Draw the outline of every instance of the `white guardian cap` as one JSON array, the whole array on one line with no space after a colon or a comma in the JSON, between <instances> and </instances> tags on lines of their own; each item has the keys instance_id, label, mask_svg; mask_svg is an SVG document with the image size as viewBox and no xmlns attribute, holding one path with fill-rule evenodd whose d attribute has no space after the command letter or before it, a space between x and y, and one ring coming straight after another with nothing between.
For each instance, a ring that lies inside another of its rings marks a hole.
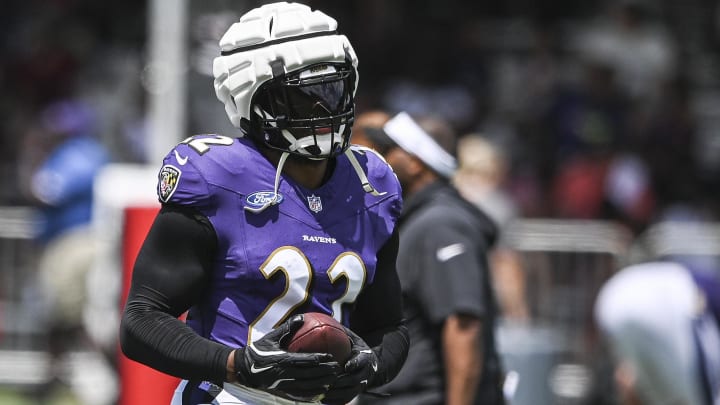
<instances>
[{"instance_id":1,"label":"white guardian cap","mask_svg":"<svg viewBox=\"0 0 720 405\"><path fill-rule=\"evenodd\" d=\"M261 6L248 12L229 28L220 40L221 54L213 63L214 86L217 97L224 105L230 121L244 133L272 148L309 158L322 159L332 157L342 153L348 148L351 129L354 118L354 98L358 83L357 57L347 38L337 33L337 21L324 13L297 3L279 2Z\"/></svg>"}]
</instances>

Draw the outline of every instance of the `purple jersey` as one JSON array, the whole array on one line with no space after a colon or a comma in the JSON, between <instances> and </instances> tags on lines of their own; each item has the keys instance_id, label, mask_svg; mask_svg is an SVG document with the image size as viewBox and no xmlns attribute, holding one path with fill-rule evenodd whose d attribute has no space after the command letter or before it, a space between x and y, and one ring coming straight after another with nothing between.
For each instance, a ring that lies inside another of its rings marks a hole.
<instances>
[{"instance_id":1,"label":"purple jersey","mask_svg":"<svg viewBox=\"0 0 720 405\"><path fill-rule=\"evenodd\" d=\"M283 321L291 314L314 311L329 314L347 325L349 309L363 288L373 282L376 269L376 254L391 235L402 206L400 186L392 170L378 155L365 149L352 149L371 183L385 195L374 196L365 192L346 155L339 156L332 177L318 189L310 190L281 175L279 186L279 203L259 213L250 212L243 207L257 208L273 194L276 167L255 149L250 140L216 135L200 135L186 139L167 155L159 175L158 194L161 202L194 207L209 219L217 233L218 248L207 296L190 310L187 323L201 336L235 347L244 346L248 340L256 340Z\"/></svg>"}]
</instances>

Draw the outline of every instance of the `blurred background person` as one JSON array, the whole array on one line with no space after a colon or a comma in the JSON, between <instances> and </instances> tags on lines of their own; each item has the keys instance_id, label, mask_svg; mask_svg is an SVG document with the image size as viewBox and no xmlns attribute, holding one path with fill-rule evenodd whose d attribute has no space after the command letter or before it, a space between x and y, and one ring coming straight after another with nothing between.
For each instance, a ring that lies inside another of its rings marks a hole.
<instances>
[{"instance_id":1,"label":"blurred background person","mask_svg":"<svg viewBox=\"0 0 720 405\"><path fill-rule=\"evenodd\" d=\"M380 151L391 145L382 131L383 125L391 118L387 112L377 109L361 112L356 118L351 139L352 143L368 147Z\"/></svg>"},{"instance_id":2,"label":"blurred background person","mask_svg":"<svg viewBox=\"0 0 720 405\"><path fill-rule=\"evenodd\" d=\"M662 404L685 405L716 405L720 403L720 272L716 269L692 268L678 262L658 261L634 265L624 268L606 282L598 295L595 314L599 327L609 342L616 364L614 375L619 395L619 402L624 405L649 405Z\"/></svg>"},{"instance_id":3,"label":"blurred background person","mask_svg":"<svg viewBox=\"0 0 720 405\"><path fill-rule=\"evenodd\" d=\"M72 374L68 367L67 356L72 351L86 349L91 346L84 329L82 317L86 296L86 276L95 259L94 237L90 226L93 202L93 183L96 175L110 160L109 153L96 136L97 115L90 106L77 99L64 99L50 104L41 111L34 133L26 139L28 165L27 192L37 208L39 216L36 240L40 253L37 274L41 312L48 336L48 349L50 357L50 374L48 384L37 392L40 397L50 396L57 383L71 384Z\"/></svg>"},{"instance_id":4,"label":"blurred background person","mask_svg":"<svg viewBox=\"0 0 720 405\"><path fill-rule=\"evenodd\" d=\"M518 209L507 189L508 160L501 148L480 134L468 134L458 139L458 168L452 181L462 196L486 213L495 223L499 233L498 242L489 253L490 266L496 291L503 316L511 320L525 322L530 318L526 301L526 287L524 269L520 257L503 240L503 232L510 223L518 217Z\"/></svg>"},{"instance_id":5,"label":"blurred background person","mask_svg":"<svg viewBox=\"0 0 720 405\"><path fill-rule=\"evenodd\" d=\"M454 177L453 181L459 192L469 201L477 205L495 221L498 227L502 228L510 221L518 216L518 208L507 190L508 160L501 148L480 134L469 134L459 138L457 147L458 155L458 169Z\"/></svg>"},{"instance_id":6,"label":"blurred background person","mask_svg":"<svg viewBox=\"0 0 720 405\"><path fill-rule=\"evenodd\" d=\"M614 79L617 85L625 89L630 97L646 103L652 103L660 96L659 91L662 85L675 74L678 64L677 47L666 27L657 18L657 3L649 0L618 0L608 2L602 6L599 15L591 21L578 37L579 52L584 53L586 57L605 63L616 72Z\"/></svg>"},{"instance_id":7,"label":"blurred background person","mask_svg":"<svg viewBox=\"0 0 720 405\"><path fill-rule=\"evenodd\" d=\"M501 388L502 372L494 335L497 310L488 259L489 252L497 236L496 226L489 217L462 197L450 183L456 169L456 134L445 120L428 116L415 119L402 111L383 125L384 146L379 148L397 175L403 188L404 208L399 221L400 245L398 256L398 270L403 291L404 315L410 332L411 342L407 361L394 381L377 390L391 394L386 398L365 397L362 403L395 404L504 404Z\"/></svg>"}]
</instances>

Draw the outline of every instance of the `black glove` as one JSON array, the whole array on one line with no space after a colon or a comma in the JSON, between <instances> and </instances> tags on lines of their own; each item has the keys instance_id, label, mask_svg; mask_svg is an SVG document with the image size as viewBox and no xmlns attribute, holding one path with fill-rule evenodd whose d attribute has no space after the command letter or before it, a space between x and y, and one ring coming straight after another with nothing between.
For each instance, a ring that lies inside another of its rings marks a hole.
<instances>
[{"instance_id":1,"label":"black glove","mask_svg":"<svg viewBox=\"0 0 720 405\"><path fill-rule=\"evenodd\" d=\"M329 387L337 378L342 369L338 362L333 360L331 355L323 353L291 353L283 349L283 340L292 336L303 324L303 315L295 315L282 324L253 343L241 349L237 349L235 355L235 371L240 383L247 386L267 391L292 400L311 402L318 399L320 395L325 394Z\"/></svg>"},{"instance_id":2,"label":"black glove","mask_svg":"<svg viewBox=\"0 0 720 405\"><path fill-rule=\"evenodd\" d=\"M345 404L349 402L369 385L378 369L378 358L374 351L368 346L364 340L348 328L345 328L352 344L351 356L345 364L344 370L332 385L322 400L323 404L335 405L336 404Z\"/></svg>"}]
</instances>

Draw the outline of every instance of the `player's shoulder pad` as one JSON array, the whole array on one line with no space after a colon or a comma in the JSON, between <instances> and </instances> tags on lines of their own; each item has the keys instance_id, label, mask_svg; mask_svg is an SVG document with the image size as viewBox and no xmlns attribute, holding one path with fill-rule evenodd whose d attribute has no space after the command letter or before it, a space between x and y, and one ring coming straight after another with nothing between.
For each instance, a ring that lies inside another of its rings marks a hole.
<instances>
[{"instance_id":1,"label":"player's shoulder pad","mask_svg":"<svg viewBox=\"0 0 720 405\"><path fill-rule=\"evenodd\" d=\"M158 175L157 193L159 200L163 203L173 203L185 205L194 205L201 204L211 198L207 181L207 176L212 176L213 167L217 166L217 160L222 157L224 147L232 146L235 142L235 138L213 134L189 136L173 148L163 159L163 164Z\"/></svg>"},{"instance_id":2,"label":"player's shoulder pad","mask_svg":"<svg viewBox=\"0 0 720 405\"><path fill-rule=\"evenodd\" d=\"M370 182L380 191L386 192L390 194L396 193L400 194L400 187L399 182L392 168L380 153L371 148L359 145L352 145L351 149L356 156L363 167Z\"/></svg>"},{"instance_id":3,"label":"player's shoulder pad","mask_svg":"<svg viewBox=\"0 0 720 405\"><path fill-rule=\"evenodd\" d=\"M381 160L386 164L388 164L387 163L383 156L378 152L375 149L361 145L354 144L350 146L352 150L362 154L370 153L370 154L374 155Z\"/></svg>"}]
</instances>

